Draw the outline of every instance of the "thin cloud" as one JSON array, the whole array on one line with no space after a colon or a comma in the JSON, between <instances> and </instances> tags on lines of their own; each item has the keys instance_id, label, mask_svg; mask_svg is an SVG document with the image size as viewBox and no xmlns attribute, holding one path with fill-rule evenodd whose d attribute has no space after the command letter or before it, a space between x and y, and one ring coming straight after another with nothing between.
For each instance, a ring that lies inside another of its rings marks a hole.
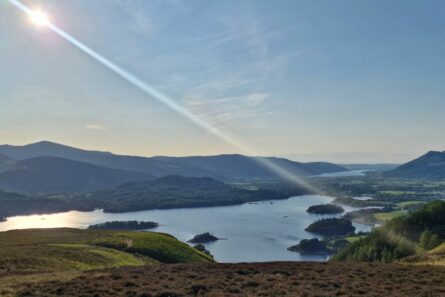
<instances>
[{"instance_id":1,"label":"thin cloud","mask_svg":"<svg viewBox=\"0 0 445 297\"><path fill-rule=\"evenodd\" d=\"M241 119L260 117L269 115L269 113L265 113L261 106L264 101L272 95L268 93L256 93L255 92L242 95L229 97L215 98L196 96L186 96L184 102L187 108L197 116L219 126L228 124Z\"/></svg>"},{"instance_id":2,"label":"thin cloud","mask_svg":"<svg viewBox=\"0 0 445 297\"><path fill-rule=\"evenodd\" d=\"M253 93L246 96L246 100L250 103L254 105L258 105L262 103L264 101L271 96L270 94L266 93Z\"/></svg>"},{"instance_id":3,"label":"thin cloud","mask_svg":"<svg viewBox=\"0 0 445 297\"><path fill-rule=\"evenodd\" d=\"M154 24L151 18L147 14L146 12L142 11L140 7L133 1L125 0L121 0L123 1L118 2L123 10L125 11L132 21L130 24L130 29L137 33L145 35L151 34L154 30Z\"/></svg>"},{"instance_id":4,"label":"thin cloud","mask_svg":"<svg viewBox=\"0 0 445 297\"><path fill-rule=\"evenodd\" d=\"M107 128L101 125L95 124L88 124L84 127L88 130L104 131L108 129Z\"/></svg>"}]
</instances>

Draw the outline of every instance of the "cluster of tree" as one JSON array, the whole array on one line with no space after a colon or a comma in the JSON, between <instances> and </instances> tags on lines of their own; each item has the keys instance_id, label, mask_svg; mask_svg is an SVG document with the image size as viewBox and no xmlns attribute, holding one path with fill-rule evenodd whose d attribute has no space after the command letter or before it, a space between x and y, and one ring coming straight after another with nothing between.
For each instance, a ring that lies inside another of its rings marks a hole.
<instances>
[{"instance_id":1,"label":"cluster of tree","mask_svg":"<svg viewBox=\"0 0 445 297\"><path fill-rule=\"evenodd\" d=\"M188 241L191 243L204 243L216 241L219 239L212 234L208 232L205 233L199 234L195 236L191 239Z\"/></svg>"},{"instance_id":2,"label":"cluster of tree","mask_svg":"<svg viewBox=\"0 0 445 297\"><path fill-rule=\"evenodd\" d=\"M314 205L310 206L307 210L308 213L321 214L332 214L343 213L344 211L343 207L333 204L321 204L319 205Z\"/></svg>"},{"instance_id":3,"label":"cluster of tree","mask_svg":"<svg viewBox=\"0 0 445 297\"><path fill-rule=\"evenodd\" d=\"M439 236L431 231L429 230L425 230L421 235L419 241L419 247L422 249L427 251L433 249L439 245L441 244L441 240Z\"/></svg>"},{"instance_id":4,"label":"cluster of tree","mask_svg":"<svg viewBox=\"0 0 445 297\"><path fill-rule=\"evenodd\" d=\"M421 252L433 249L443 242L445 238L445 201L434 201L415 211L406 216L395 218L383 226L375 229L367 236L351 244L334 256L333 260L348 261L372 261L389 262Z\"/></svg>"},{"instance_id":5,"label":"cluster of tree","mask_svg":"<svg viewBox=\"0 0 445 297\"><path fill-rule=\"evenodd\" d=\"M394 244L378 231L373 231L371 234L355 242L348 245L332 258L333 260L346 261L363 261L370 262L377 261L386 263L398 259L411 255L413 252L409 245L399 244Z\"/></svg>"},{"instance_id":6,"label":"cluster of tree","mask_svg":"<svg viewBox=\"0 0 445 297\"><path fill-rule=\"evenodd\" d=\"M298 252L304 254L331 254L332 252L327 246L325 242L320 240L316 238L312 239L304 239L300 241L297 245L292 246L288 248L289 251Z\"/></svg>"},{"instance_id":7,"label":"cluster of tree","mask_svg":"<svg viewBox=\"0 0 445 297\"><path fill-rule=\"evenodd\" d=\"M198 244L194 246L195 249L199 251L204 253L212 258L214 258L213 256L207 248L202 244Z\"/></svg>"},{"instance_id":8,"label":"cluster of tree","mask_svg":"<svg viewBox=\"0 0 445 297\"><path fill-rule=\"evenodd\" d=\"M155 228L159 226L159 224L155 222L145 221L112 221L103 223L99 224L91 225L87 228L89 229L106 230L143 230Z\"/></svg>"},{"instance_id":9,"label":"cluster of tree","mask_svg":"<svg viewBox=\"0 0 445 297\"><path fill-rule=\"evenodd\" d=\"M343 218L323 218L309 225L305 230L309 232L316 233L325 236L344 236L355 232L355 228L350 221Z\"/></svg>"}]
</instances>

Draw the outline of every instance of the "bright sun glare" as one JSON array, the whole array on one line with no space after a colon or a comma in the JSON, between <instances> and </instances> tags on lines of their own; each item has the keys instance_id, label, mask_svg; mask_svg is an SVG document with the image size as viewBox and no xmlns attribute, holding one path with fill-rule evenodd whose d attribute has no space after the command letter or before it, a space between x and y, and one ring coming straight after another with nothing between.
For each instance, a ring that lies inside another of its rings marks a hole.
<instances>
[{"instance_id":1,"label":"bright sun glare","mask_svg":"<svg viewBox=\"0 0 445 297\"><path fill-rule=\"evenodd\" d=\"M40 10L33 10L30 15L31 21L33 24L40 27L45 26L49 24L49 18L47 14Z\"/></svg>"}]
</instances>

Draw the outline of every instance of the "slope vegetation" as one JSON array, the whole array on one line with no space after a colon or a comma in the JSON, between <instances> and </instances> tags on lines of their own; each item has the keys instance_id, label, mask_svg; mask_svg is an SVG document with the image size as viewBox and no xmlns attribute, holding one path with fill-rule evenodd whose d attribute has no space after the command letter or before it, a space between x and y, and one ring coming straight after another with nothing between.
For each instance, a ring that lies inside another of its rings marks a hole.
<instances>
[{"instance_id":1,"label":"slope vegetation","mask_svg":"<svg viewBox=\"0 0 445 297\"><path fill-rule=\"evenodd\" d=\"M374 229L369 235L354 242L349 245L332 259L346 261L370 261L391 262L406 257L429 251L435 248L445 240L445 201L434 201L407 215L394 218L381 227Z\"/></svg>"},{"instance_id":2,"label":"slope vegetation","mask_svg":"<svg viewBox=\"0 0 445 297\"><path fill-rule=\"evenodd\" d=\"M390 264L346 263L277 262L273 263L211 264L188 265L180 264L117 268L106 271L96 271L86 272L73 280L45 282L19 287L17 296L83 296L102 296L119 297L135 296L172 297L201 296L224 297L247 296L267 296L271 297L282 296L294 297L363 296L375 297L390 296L400 297L415 296L443 296L445 292L445 268L436 268Z\"/></svg>"},{"instance_id":3,"label":"slope vegetation","mask_svg":"<svg viewBox=\"0 0 445 297\"><path fill-rule=\"evenodd\" d=\"M0 295L4 296L11 293L12 286L19 283L71 278L77 276L83 271L124 266L137 266L158 263L182 263L213 262L211 258L168 235L157 233L147 233L69 229L64 228L60 229L33 229L9 231L0 233Z\"/></svg>"},{"instance_id":4,"label":"slope vegetation","mask_svg":"<svg viewBox=\"0 0 445 297\"><path fill-rule=\"evenodd\" d=\"M445 266L445 243L442 243L442 244L435 248L427 252L418 254L408 257L402 259L398 261L398 262L402 264L419 265L426 265Z\"/></svg>"}]
</instances>

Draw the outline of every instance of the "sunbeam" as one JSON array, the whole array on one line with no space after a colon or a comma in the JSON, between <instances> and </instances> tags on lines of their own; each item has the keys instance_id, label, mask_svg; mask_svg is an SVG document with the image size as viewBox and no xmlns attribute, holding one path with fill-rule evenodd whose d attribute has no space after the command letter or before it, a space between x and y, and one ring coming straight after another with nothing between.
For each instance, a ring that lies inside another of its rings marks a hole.
<instances>
[{"instance_id":1,"label":"sunbeam","mask_svg":"<svg viewBox=\"0 0 445 297\"><path fill-rule=\"evenodd\" d=\"M45 14L39 12L39 23L51 30L64 39L109 69L119 76L127 81L153 98L157 100L185 118L189 120L213 135L227 143L238 149L243 153L248 155L255 156L259 154L256 151L215 127L211 124L198 117L182 106L177 103L167 95L154 88L136 76L122 68L100 54L85 45L75 38L52 23ZM309 183L303 180L298 176L267 159L261 158L255 158L258 162L281 177L297 185L305 188L313 192L317 192ZM19 9L27 14L33 19L37 16L36 12L17 0L7 0L12 4Z\"/></svg>"}]
</instances>

